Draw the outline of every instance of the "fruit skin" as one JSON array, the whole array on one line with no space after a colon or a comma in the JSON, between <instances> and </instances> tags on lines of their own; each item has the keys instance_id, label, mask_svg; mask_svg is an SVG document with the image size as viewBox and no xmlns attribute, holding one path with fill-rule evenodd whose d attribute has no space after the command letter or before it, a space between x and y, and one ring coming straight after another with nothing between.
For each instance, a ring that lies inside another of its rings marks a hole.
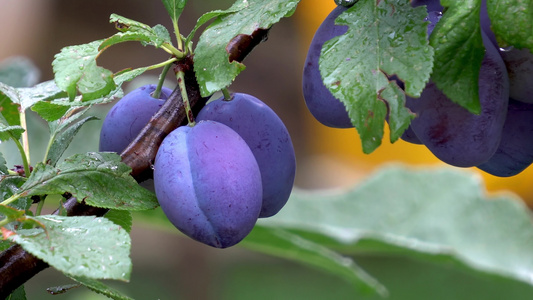
<instances>
[{"instance_id":1,"label":"fruit skin","mask_svg":"<svg viewBox=\"0 0 533 300\"><path fill-rule=\"evenodd\" d=\"M527 49L518 49L511 47L501 48L498 44L495 35L491 29L491 23L487 11L486 0L482 0L481 4L480 23L481 27L498 50L506 66L509 78L509 96L515 100L521 101L527 103L533 103L533 81L533 54Z\"/></svg>"},{"instance_id":2,"label":"fruit skin","mask_svg":"<svg viewBox=\"0 0 533 300\"><path fill-rule=\"evenodd\" d=\"M269 217L275 215L286 203L291 193L295 177L296 161L293 145L288 131L284 124L274 111L259 99L250 95L241 93L234 93L231 100L227 101L223 97L208 103L197 115L197 120L213 120L227 125L239 134L249 146L255 156L261 172L263 190L262 205L260 217Z\"/></svg>"},{"instance_id":3,"label":"fruit skin","mask_svg":"<svg viewBox=\"0 0 533 300\"><path fill-rule=\"evenodd\" d=\"M127 94L114 105L105 117L100 134L99 151L107 151L120 153L131 143L162 105L172 92L169 88L163 87L159 99L154 98L150 95L156 90L156 85L151 84L140 87Z\"/></svg>"},{"instance_id":4,"label":"fruit skin","mask_svg":"<svg viewBox=\"0 0 533 300\"><path fill-rule=\"evenodd\" d=\"M478 166L479 169L496 176L503 177L507 177L517 175L533 163L533 130L533 104L520 102L510 98L506 121L504 125L500 144L494 155L486 162Z\"/></svg>"},{"instance_id":5,"label":"fruit skin","mask_svg":"<svg viewBox=\"0 0 533 300\"><path fill-rule=\"evenodd\" d=\"M411 0L411 5L412 7L416 7L424 5L426 5L426 8L428 12L435 11L443 12L443 6L441 5L439 0Z\"/></svg>"},{"instance_id":6,"label":"fruit skin","mask_svg":"<svg viewBox=\"0 0 533 300\"><path fill-rule=\"evenodd\" d=\"M171 132L163 141L156 156L154 167L154 183L156 195L162 209L172 224L189 237L208 245L218 248L230 247L241 241L253 228L257 220L261 208L262 188L259 168L251 150L240 136L230 128L220 123L212 121L200 121L194 127L182 126Z\"/></svg>"},{"instance_id":7,"label":"fruit skin","mask_svg":"<svg viewBox=\"0 0 533 300\"><path fill-rule=\"evenodd\" d=\"M418 116L411 123L411 127L418 138L431 152L441 160L451 165L462 167L468 167L480 165L492 157L499 145L506 116L509 93L509 84L505 66L497 50L492 44L486 35L482 33L483 40L486 50L479 74L479 93L482 110L480 115L475 115L448 99L436 86L432 81L427 84L420 98L416 99L406 96L406 106Z\"/></svg>"},{"instance_id":8,"label":"fruit skin","mask_svg":"<svg viewBox=\"0 0 533 300\"><path fill-rule=\"evenodd\" d=\"M316 31L309 48L304 66L302 86L303 86L303 95L308 109L315 118L317 120L324 125L336 128L350 128L354 127L348 115L345 105L339 100L333 96L323 83L319 69L319 59L322 47L325 42L337 36L344 34L347 30L347 26L339 26L334 24L335 19L348 8L339 5L330 13Z\"/></svg>"}]
</instances>

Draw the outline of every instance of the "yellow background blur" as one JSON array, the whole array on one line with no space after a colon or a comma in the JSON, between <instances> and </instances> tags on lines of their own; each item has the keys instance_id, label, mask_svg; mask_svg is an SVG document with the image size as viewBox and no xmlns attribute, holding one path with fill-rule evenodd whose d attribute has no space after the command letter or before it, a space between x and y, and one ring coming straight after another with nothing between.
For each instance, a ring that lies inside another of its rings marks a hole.
<instances>
[{"instance_id":1,"label":"yellow background blur","mask_svg":"<svg viewBox=\"0 0 533 300\"><path fill-rule=\"evenodd\" d=\"M359 137L354 129L334 129L323 126L313 120L307 120L312 125L315 138L311 139L310 143L314 149L338 169L349 182L366 175L384 164L397 161L415 165L442 164L425 146L410 144L401 140L393 144L388 141L388 132L385 132L383 143L376 151L369 155L363 154ZM300 3L296 15L303 40L309 45L314 33L323 20L335 6L334 1L312 0L305 0ZM533 172L533 167L530 167L519 175L508 178L500 178L483 172L475 168L469 168L474 172L481 174L489 191L509 190L521 196L529 205L533 205L533 188L532 184Z\"/></svg>"}]
</instances>

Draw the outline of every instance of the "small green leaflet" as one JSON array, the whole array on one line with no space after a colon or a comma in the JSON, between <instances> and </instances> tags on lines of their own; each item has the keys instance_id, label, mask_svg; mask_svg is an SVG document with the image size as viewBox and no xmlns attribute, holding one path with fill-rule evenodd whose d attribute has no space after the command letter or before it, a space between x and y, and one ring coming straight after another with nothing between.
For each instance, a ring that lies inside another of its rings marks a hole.
<instances>
[{"instance_id":1,"label":"small green leaflet","mask_svg":"<svg viewBox=\"0 0 533 300\"><path fill-rule=\"evenodd\" d=\"M5 118L0 113L0 141L6 141L13 138L14 139L20 139L21 135L25 130L20 126L16 125L17 126L10 126Z\"/></svg>"},{"instance_id":2,"label":"small green leaflet","mask_svg":"<svg viewBox=\"0 0 533 300\"><path fill-rule=\"evenodd\" d=\"M187 0L162 0L163 3L173 22L177 22L187 2Z\"/></svg>"},{"instance_id":3,"label":"small green leaflet","mask_svg":"<svg viewBox=\"0 0 533 300\"><path fill-rule=\"evenodd\" d=\"M479 72L484 53L479 22L481 0L442 0L441 4L448 8L434 29L430 37L430 44L435 50L435 60L431 79L444 94L454 102L474 113L479 114L481 110L479 99L479 91L478 84Z\"/></svg>"},{"instance_id":4,"label":"small green leaflet","mask_svg":"<svg viewBox=\"0 0 533 300\"><path fill-rule=\"evenodd\" d=\"M51 194L61 194L69 192L80 201L85 201L88 205L105 208L125 210L142 210L153 209L159 205L153 193L142 187L130 176L131 168L120 161L120 157L115 153L89 153L84 155L78 154L70 157L61 162L55 167L41 163L37 165L26 182L20 189L19 193L25 196Z\"/></svg>"},{"instance_id":5,"label":"small green leaflet","mask_svg":"<svg viewBox=\"0 0 533 300\"><path fill-rule=\"evenodd\" d=\"M6 300L27 300L26 295L24 287L24 285L20 285L12 294L10 294Z\"/></svg>"},{"instance_id":6,"label":"small green leaflet","mask_svg":"<svg viewBox=\"0 0 533 300\"><path fill-rule=\"evenodd\" d=\"M236 12L248 6L248 2L242 1L244 2L237 2L228 9L226 10L217 10L209 12L204 14L198 19L196 24L194 28L190 33L187 38L187 42L191 41L195 34L198 29L205 24L211 20L216 17L220 17L224 15Z\"/></svg>"},{"instance_id":7,"label":"small green leaflet","mask_svg":"<svg viewBox=\"0 0 533 300\"><path fill-rule=\"evenodd\" d=\"M244 8L232 13L220 15L215 20L201 35L195 50L194 63L194 67L202 96L206 97L230 85L237 75L245 69L245 65L236 61L229 62L229 54L226 48L232 39L240 35L250 35L255 31L259 29L267 29L284 17L288 17L294 13L299 0L273 0L269 1L255 0L241 0L233 5L239 7L246 6Z\"/></svg>"},{"instance_id":8,"label":"small green leaflet","mask_svg":"<svg viewBox=\"0 0 533 300\"><path fill-rule=\"evenodd\" d=\"M130 41L140 41L144 45L151 45L159 49L164 44L170 44L170 36L168 31L163 25L158 25L151 27L145 24L120 16L116 14L112 14L110 17L110 22L115 24L116 27L120 32L104 40L98 47L98 51L102 51L111 46L120 43Z\"/></svg>"},{"instance_id":9,"label":"small green leaflet","mask_svg":"<svg viewBox=\"0 0 533 300\"><path fill-rule=\"evenodd\" d=\"M134 300L129 297L124 295L120 292L114 289L109 287L101 282L97 280L86 277L78 276L68 276L72 279L76 281L97 293L104 295L111 299L118 300Z\"/></svg>"},{"instance_id":10,"label":"small green leaflet","mask_svg":"<svg viewBox=\"0 0 533 300\"><path fill-rule=\"evenodd\" d=\"M25 250L41 259L58 270L71 276L83 276L96 279L111 279L129 281L132 266L130 258L131 241L127 232L107 219L99 217L89 216L68 217L49 215L31 218L45 227L43 228L17 230L15 234L9 237L10 240L22 246Z\"/></svg>"},{"instance_id":11,"label":"small green leaflet","mask_svg":"<svg viewBox=\"0 0 533 300\"><path fill-rule=\"evenodd\" d=\"M131 231L132 227L132 219L131 212L123 210L115 210L111 209L103 216L108 219L117 225L121 226L121 227L129 233Z\"/></svg>"},{"instance_id":12,"label":"small green leaflet","mask_svg":"<svg viewBox=\"0 0 533 300\"><path fill-rule=\"evenodd\" d=\"M319 61L319 68L325 85L337 99L341 100L346 106L350 117L361 138L364 152L369 154L381 144L387 110L387 101L390 111L389 119L391 123L391 141L395 142L408 126L413 116L405 107L405 96L395 82L389 82L387 75L396 74L405 84L405 93L412 96L419 96L429 79L433 60L433 51L427 40L426 27L423 20L426 15L424 7L411 8L408 1L381 0L377 2L373 0L361 0L341 14L336 20L336 25L348 25L346 34L333 38L324 44Z\"/></svg>"},{"instance_id":13,"label":"small green leaflet","mask_svg":"<svg viewBox=\"0 0 533 300\"><path fill-rule=\"evenodd\" d=\"M61 90L66 91L70 99L73 100L77 94L77 90L81 93L83 101L92 100L107 95L116 88L115 84L112 78L112 72L104 68L97 66L96 59L100 53L99 47L103 40L98 40L87 44L69 46L62 49L60 53L56 54L52 64L55 75L55 81L57 85Z\"/></svg>"},{"instance_id":14,"label":"small green leaflet","mask_svg":"<svg viewBox=\"0 0 533 300\"><path fill-rule=\"evenodd\" d=\"M8 171L6 164L6 161L2 153L0 151L0 175L5 175L9 172Z\"/></svg>"},{"instance_id":15,"label":"small green leaflet","mask_svg":"<svg viewBox=\"0 0 533 300\"><path fill-rule=\"evenodd\" d=\"M49 143L49 147L46 158L47 163L52 166L55 166L72 141L75 136L84 124L89 121L98 119L97 117L91 116L78 120L87 110L86 108L80 112L76 113L71 116L66 116L49 124L51 139Z\"/></svg>"},{"instance_id":16,"label":"small green leaflet","mask_svg":"<svg viewBox=\"0 0 533 300\"><path fill-rule=\"evenodd\" d=\"M29 88L16 88L0 83L0 105L2 113L10 125L20 125L19 110L24 111L40 101L47 101L67 96L64 92L58 88L56 84L51 80L36 85L36 86Z\"/></svg>"},{"instance_id":17,"label":"small green leaflet","mask_svg":"<svg viewBox=\"0 0 533 300\"><path fill-rule=\"evenodd\" d=\"M123 97L123 89L119 86L114 90L113 90L108 94L99 98L87 101L82 101L82 97L78 96L72 101L68 98L61 98L49 101L41 101L34 104L31 109L39 114L45 121L51 122L60 119L70 108L79 107L84 107L96 104L103 104L108 103L115 100Z\"/></svg>"},{"instance_id":18,"label":"small green leaflet","mask_svg":"<svg viewBox=\"0 0 533 300\"><path fill-rule=\"evenodd\" d=\"M491 20L491 28L497 37L499 44L504 47L511 45L518 49L527 48L533 53L533 3L529 0L487 0L487 8L489 16Z\"/></svg>"}]
</instances>

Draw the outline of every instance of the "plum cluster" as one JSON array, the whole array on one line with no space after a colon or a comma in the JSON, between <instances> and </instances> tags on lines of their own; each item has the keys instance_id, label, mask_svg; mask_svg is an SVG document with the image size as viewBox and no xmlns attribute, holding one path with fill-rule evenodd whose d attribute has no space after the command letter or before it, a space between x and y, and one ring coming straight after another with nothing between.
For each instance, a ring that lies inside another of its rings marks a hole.
<instances>
[{"instance_id":1,"label":"plum cluster","mask_svg":"<svg viewBox=\"0 0 533 300\"><path fill-rule=\"evenodd\" d=\"M288 130L275 112L259 99L247 94L235 93L228 99L220 98L210 102L198 112L195 125L182 126L171 132L162 142L155 158L153 175L155 192L162 209L172 224L186 235L198 241L217 248L225 248L236 244L249 234L258 219L275 215L287 202L294 183L296 163L294 150ZM156 87L149 85L140 88L128 94L114 105L106 117L101 133L100 150L120 152L131 142L161 106L148 104L164 102L170 92L161 93L161 99L156 99L151 96ZM136 122L144 122L137 130ZM118 143L123 139L128 141Z\"/></svg>"},{"instance_id":2,"label":"plum cluster","mask_svg":"<svg viewBox=\"0 0 533 300\"><path fill-rule=\"evenodd\" d=\"M406 105L416 116L402 136L403 140L416 144L423 144L439 159L451 165L461 167L476 167L495 176L506 177L516 175L533 163L533 84L533 55L528 49L500 48L490 26L490 20L487 13L486 0L483 0L480 12L481 33L485 52L479 73L478 89L481 107L481 114L477 115L471 113L448 98L430 79L419 98L406 97ZM323 84L318 67L318 61L323 44L334 37L344 34L347 30L346 26L335 25L334 20L348 8L339 5L326 18L316 32L309 49L303 73L303 93L308 108L315 118L324 125L337 128L348 128L353 127L345 107ZM428 37L444 12L439 0L411 0L412 7L425 5L427 10ZM389 80L396 80L401 88L404 84L394 76L390 76Z\"/></svg>"}]
</instances>

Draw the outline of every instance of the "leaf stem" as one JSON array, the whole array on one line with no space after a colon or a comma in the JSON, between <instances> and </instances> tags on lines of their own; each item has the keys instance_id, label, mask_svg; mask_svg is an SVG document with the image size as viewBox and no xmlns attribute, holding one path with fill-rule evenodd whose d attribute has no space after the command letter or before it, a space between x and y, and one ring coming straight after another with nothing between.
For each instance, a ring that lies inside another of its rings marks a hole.
<instances>
[{"instance_id":1,"label":"leaf stem","mask_svg":"<svg viewBox=\"0 0 533 300\"><path fill-rule=\"evenodd\" d=\"M158 85L157 86L155 91L153 92L152 97L156 99L159 99L160 97L162 88L167 74L170 69L171 65L171 63L169 63L165 65L159 77Z\"/></svg>"},{"instance_id":2,"label":"leaf stem","mask_svg":"<svg viewBox=\"0 0 533 300\"><path fill-rule=\"evenodd\" d=\"M172 45L168 43L163 43L160 47L168 53L174 56L179 59L183 58L187 55L184 52L176 48Z\"/></svg>"},{"instance_id":3,"label":"leaf stem","mask_svg":"<svg viewBox=\"0 0 533 300\"><path fill-rule=\"evenodd\" d=\"M178 50L184 51L183 50L183 42L180 33L177 20L173 20L173 24L174 30L176 37L178 46Z\"/></svg>"},{"instance_id":4,"label":"leaf stem","mask_svg":"<svg viewBox=\"0 0 533 300\"><path fill-rule=\"evenodd\" d=\"M24 156L26 157L26 161L29 165L30 157L30 151L28 134L27 125L26 113L23 109L19 114L20 118L20 122L21 126L24 130L22 134L22 148L24 152ZM29 169L27 170L25 169L27 176L29 175Z\"/></svg>"},{"instance_id":5,"label":"leaf stem","mask_svg":"<svg viewBox=\"0 0 533 300\"><path fill-rule=\"evenodd\" d=\"M222 92L224 96L224 100L228 101L232 99L232 97L228 89L226 88L222 89L221 92Z\"/></svg>"},{"instance_id":6,"label":"leaf stem","mask_svg":"<svg viewBox=\"0 0 533 300\"><path fill-rule=\"evenodd\" d=\"M38 206L37 206L35 215L37 216L41 215L42 209L44 205L45 199L46 198L40 197L40 201L38 202Z\"/></svg>"},{"instance_id":7,"label":"leaf stem","mask_svg":"<svg viewBox=\"0 0 533 300\"><path fill-rule=\"evenodd\" d=\"M195 124L193 113L191 108L186 89L184 71L180 71L176 73L176 74L178 81L178 87L181 93L182 99L184 106L189 126L194 126Z\"/></svg>"},{"instance_id":8,"label":"leaf stem","mask_svg":"<svg viewBox=\"0 0 533 300\"><path fill-rule=\"evenodd\" d=\"M153 65L147 67L147 70L152 70L157 69L163 67L167 67L165 66L170 65L178 60L176 57L173 57L169 59L160 63Z\"/></svg>"},{"instance_id":9,"label":"leaf stem","mask_svg":"<svg viewBox=\"0 0 533 300\"><path fill-rule=\"evenodd\" d=\"M30 172L29 162L28 160L29 154L27 155L23 146L19 140L12 135L10 135L12 139L17 147L21 156L25 174L26 177L29 176Z\"/></svg>"},{"instance_id":10,"label":"leaf stem","mask_svg":"<svg viewBox=\"0 0 533 300\"><path fill-rule=\"evenodd\" d=\"M6 205L6 206L13 202L17 200L21 197L21 194L15 194L13 195L7 199L1 202L0 205Z\"/></svg>"}]
</instances>

